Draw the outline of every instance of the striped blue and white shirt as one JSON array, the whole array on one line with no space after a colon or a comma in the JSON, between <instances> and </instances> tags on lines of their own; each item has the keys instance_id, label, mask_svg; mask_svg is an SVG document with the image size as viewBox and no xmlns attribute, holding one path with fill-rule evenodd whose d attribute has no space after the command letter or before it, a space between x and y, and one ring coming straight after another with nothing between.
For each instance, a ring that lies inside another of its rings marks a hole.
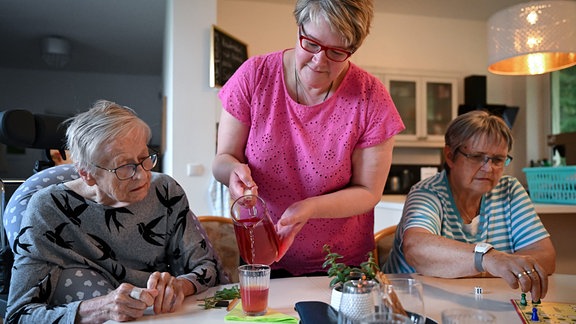
<instances>
[{"instance_id":1,"label":"striped blue and white shirt","mask_svg":"<svg viewBox=\"0 0 576 324\"><path fill-rule=\"evenodd\" d=\"M464 225L456 207L446 173L443 171L414 185L407 197L404 207L402 217L398 225L394 240L394 245L382 270L386 273L409 273L416 272L414 268L408 264L402 250L404 232L409 228L414 227L424 228L434 234L459 241L469 243L487 242L493 245L495 249L503 252L512 253L549 236L536 212L527 192L516 178L509 176L503 176L492 190L483 196L478 221L478 231L469 231L469 225Z\"/></svg>"}]
</instances>

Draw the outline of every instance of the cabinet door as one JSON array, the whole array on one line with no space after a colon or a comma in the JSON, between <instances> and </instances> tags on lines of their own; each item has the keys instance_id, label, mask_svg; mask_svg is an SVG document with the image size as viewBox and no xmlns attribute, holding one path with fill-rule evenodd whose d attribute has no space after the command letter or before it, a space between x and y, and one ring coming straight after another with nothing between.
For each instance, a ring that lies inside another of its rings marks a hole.
<instances>
[{"instance_id":1,"label":"cabinet door","mask_svg":"<svg viewBox=\"0 0 576 324\"><path fill-rule=\"evenodd\" d=\"M408 140L416 140L419 133L418 129L420 122L418 122L418 108L421 104L420 84L417 78L414 78L402 76L385 76L385 83L389 92L402 119L406 128L399 136Z\"/></svg>"},{"instance_id":2,"label":"cabinet door","mask_svg":"<svg viewBox=\"0 0 576 324\"><path fill-rule=\"evenodd\" d=\"M443 140L444 135L448 124L457 115L457 101L455 92L456 90L456 81L449 79L439 79L425 78L423 81L425 85L426 92L425 103L425 132L428 139L435 140Z\"/></svg>"}]
</instances>

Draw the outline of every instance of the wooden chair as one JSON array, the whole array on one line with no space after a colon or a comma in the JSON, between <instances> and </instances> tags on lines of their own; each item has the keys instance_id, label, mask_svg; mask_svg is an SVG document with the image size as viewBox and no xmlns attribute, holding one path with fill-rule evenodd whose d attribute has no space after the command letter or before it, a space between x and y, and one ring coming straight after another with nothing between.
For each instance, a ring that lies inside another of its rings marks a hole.
<instances>
[{"instance_id":1,"label":"wooden chair","mask_svg":"<svg viewBox=\"0 0 576 324\"><path fill-rule=\"evenodd\" d=\"M392 249L394 242L394 235L396 231L397 225L393 225L383 229L374 234L375 248L373 252L374 257L377 261L380 268L384 265L390 250Z\"/></svg>"},{"instance_id":2,"label":"wooden chair","mask_svg":"<svg viewBox=\"0 0 576 324\"><path fill-rule=\"evenodd\" d=\"M234 225L231 218L220 216L197 216L208 236L209 240L221 261L223 266L223 270L234 284L239 281L237 268L238 268L240 261L240 255L234 230Z\"/></svg>"}]
</instances>

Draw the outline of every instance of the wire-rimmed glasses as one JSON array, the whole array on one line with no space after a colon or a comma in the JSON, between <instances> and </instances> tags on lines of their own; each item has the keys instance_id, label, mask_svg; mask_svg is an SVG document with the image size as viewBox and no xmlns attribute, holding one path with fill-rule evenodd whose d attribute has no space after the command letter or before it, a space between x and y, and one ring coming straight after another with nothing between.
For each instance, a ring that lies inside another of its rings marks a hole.
<instances>
[{"instance_id":1,"label":"wire-rimmed glasses","mask_svg":"<svg viewBox=\"0 0 576 324\"><path fill-rule=\"evenodd\" d=\"M146 171L150 171L156 166L158 158L158 153L154 152L139 163L126 164L113 169L109 169L93 164L97 168L107 171L111 173L114 173L119 180L127 180L132 178L136 173L138 166L140 166Z\"/></svg>"},{"instance_id":2,"label":"wire-rimmed glasses","mask_svg":"<svg viewBox=\"0 0 576 324\"><path fill-rule=\"evenodd\" d=\"M310 53L315 54L324 51L327 58L333 61L338 62L342 62L349 58L353 53L353 52L338 48L323 45L312 39L304 35L305 31L303 30L303 26L300 26L299 31L299 40L301 48Z\"/></svg>"},{"instance_id":3,"label":"wire-rimmed glasses","mask_svg":"<svg viewBox=\"0 0 576 324\"><path fill-rule=\"evenodd\" d=\"M456 152L461 154L469 160L475 164L483 166L484 165L491 161L494 167L501 167L508 166L514 157L509 155L505 156L489 156L485 154L475 153L465 153L458 149L457 148Z\"/></svg>"}]
</instances>

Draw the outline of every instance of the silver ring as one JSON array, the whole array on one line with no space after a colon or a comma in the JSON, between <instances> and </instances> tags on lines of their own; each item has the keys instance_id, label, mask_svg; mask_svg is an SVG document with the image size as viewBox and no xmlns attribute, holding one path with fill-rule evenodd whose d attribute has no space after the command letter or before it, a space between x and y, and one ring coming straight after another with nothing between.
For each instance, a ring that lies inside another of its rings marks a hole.
<instances>
[{"instance_id":1,"label":"silver ring","mask_svg":"<svg viewBox=\"0 0 576 324\"><path fill-rule=\"evenodd\" d=\"M529 274L525 271L520 273L519 272L516 276L519 280L522 276L527 275Z\"/></svg>"},{"instance_id":2,"label":"silver ring","mask_svg":"<svg viewBox=\"0 0 576 324\"><path fill-rule=\"evenodd\" d=\"M142 289L137 287L134 287L131 291L129 295L130 297L134 299L139 300L142 292Z\"/></svg>"},{"instance_id":3,"label":"silver ring","mask_svg":"<svg viewBox=\"0 0 576 324\"><path fill-rule=\"evenodd\" d=\"M525 271L526 274L529 275L532 273L536 272L537 271L533 268L530 270Z\"/></svg>"}]
</instances>

